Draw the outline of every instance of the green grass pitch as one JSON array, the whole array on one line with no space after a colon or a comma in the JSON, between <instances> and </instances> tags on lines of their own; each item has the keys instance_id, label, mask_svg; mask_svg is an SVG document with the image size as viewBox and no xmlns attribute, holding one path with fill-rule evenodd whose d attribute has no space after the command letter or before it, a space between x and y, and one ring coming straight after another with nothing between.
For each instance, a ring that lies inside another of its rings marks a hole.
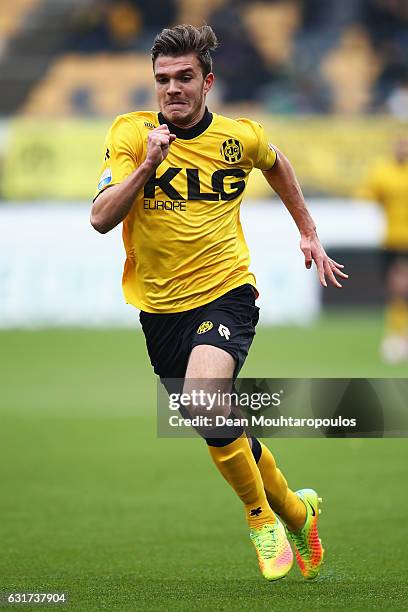
<instances>
[{"instance_id":1,"label":"green grass pitch","mask_svg":"<svg viewBox=\"0 0 408 612\"><path fill-rule=\"evenodd\" d=\"M314 486L324 498L321 532L328 553L320 579L307 584L295 567L286 579L272 584L261 579L246 527L241 506L210 461L204 444L198 439L157 439L155 431L155 380L147 360L142 334L135 330L47 330L0 332L0 446L1 450L0 591L69 593L68 609L82 612L101 610L297 611L302 610L402 610L407 608L407 439L361 440L268 440L292 487ZM260 328L243 373L248 376L350 376L407 377L408 366L384 366L376 356L382 323L379 314L326 315L318 324L308 328ZM51 609L25 606L25 610Z\"/></svg>"}]
</instances>

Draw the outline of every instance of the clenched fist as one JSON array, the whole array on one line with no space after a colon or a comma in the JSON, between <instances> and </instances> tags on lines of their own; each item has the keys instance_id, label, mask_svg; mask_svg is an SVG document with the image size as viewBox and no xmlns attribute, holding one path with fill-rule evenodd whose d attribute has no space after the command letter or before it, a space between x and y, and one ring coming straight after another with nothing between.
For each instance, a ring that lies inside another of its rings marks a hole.
<instances>
[{"instance_id":1,"label":"clenched fist","mask_svg":"<svg viewBox=\"0 0 408 612\"><path fill-rule=\"evenodd\" d=\"M163 124L151 131L148 136L146 160L157 166L165 159L168 154L170 145L173 143L176 138L175 134L171 134L167 125Z\"/></svg>"}]
</instances>

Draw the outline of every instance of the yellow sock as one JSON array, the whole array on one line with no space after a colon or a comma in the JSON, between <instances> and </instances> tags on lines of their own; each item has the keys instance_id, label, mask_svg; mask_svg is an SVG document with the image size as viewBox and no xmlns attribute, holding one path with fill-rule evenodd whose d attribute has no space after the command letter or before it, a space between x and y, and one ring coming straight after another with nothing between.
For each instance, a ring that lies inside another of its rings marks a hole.
<instances>
[{"instance_id":1,"label":"yellow sock","mask_svg":"<svg viewBox=\"0 0 408 612\"><path fill-rule=\"evenodd\" d=\"M225 446L218 447L214 446L208 446L210 454L218 469L240 498L244 504L247 520L250 527L259 527L266 523L274 523L275 517L268 503L260 473L254 458L247 437L244 435Z\"/></svg>"},{"instance_id":2,"label":"yellow sock","mask_svg":"<svg viewBox=\"0 0 408 612\"><path fill-rule=\"evenodd\" d=\"M261 442L262 453L258 462L258 468L261 474L267 499L271 507L284 521L290 530L297 531L303 527L306 519L306 510L304 504L295 494L292 490L288 488L287 482L281 471L277 468L275 460L270 450Z\"/></svg>"},{"instance_id":3,"label":"yellow sock","mask_svg":"<svg viewBox=\"0 0 408 612\"><path fill-rule=\"evenodd\" d=\"M406 334L408 330L408 304L403 298L394 298L388 305L386 314L387 326L387 330L389 334L402 335Z\"/></svg>"}]
</instances>

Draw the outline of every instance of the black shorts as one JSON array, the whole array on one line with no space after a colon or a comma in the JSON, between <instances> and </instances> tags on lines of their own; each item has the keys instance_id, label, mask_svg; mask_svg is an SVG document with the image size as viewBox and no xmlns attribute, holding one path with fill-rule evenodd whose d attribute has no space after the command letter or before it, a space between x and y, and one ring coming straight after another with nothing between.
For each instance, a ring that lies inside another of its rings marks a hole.
<instances>
[{"instance_id":1,"label":"black shorts","mask_svg":"<svg viewBox=\"0 0 408 612\"><path fill-rule=\"evenodd\" d=\"M203 344L215 346L224 350L232 355L236 362L234 378L237 376L246 358L255 333L255 329L259 316L259 309L255 304L255 289L248 283L229 292L207 304L187 311L171 314L158 314L140 311L140 321L146 340L147 348L151 363L156 374L163 378L184 378L190 353L195 346Z\"/></svg>"}]
</instances>

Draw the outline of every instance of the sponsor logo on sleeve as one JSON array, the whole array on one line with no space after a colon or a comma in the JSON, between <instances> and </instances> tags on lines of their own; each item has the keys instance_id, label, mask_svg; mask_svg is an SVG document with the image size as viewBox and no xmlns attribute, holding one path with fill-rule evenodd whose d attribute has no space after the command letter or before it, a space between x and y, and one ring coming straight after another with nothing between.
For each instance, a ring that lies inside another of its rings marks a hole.
<instances>
[{"instance_id":1,"label":"sponsor logo on sleeve","mask_svg":"<svg viewBox=\"0 0 408 612\"><path fill-rule=\"evenodd\" d=\"M112 180L112 175L111 168L109 167L104 170L104 171L101 176L98 185L98 190L102 189L104 187L109 184Z\"/></svg>"}]
</instances>

